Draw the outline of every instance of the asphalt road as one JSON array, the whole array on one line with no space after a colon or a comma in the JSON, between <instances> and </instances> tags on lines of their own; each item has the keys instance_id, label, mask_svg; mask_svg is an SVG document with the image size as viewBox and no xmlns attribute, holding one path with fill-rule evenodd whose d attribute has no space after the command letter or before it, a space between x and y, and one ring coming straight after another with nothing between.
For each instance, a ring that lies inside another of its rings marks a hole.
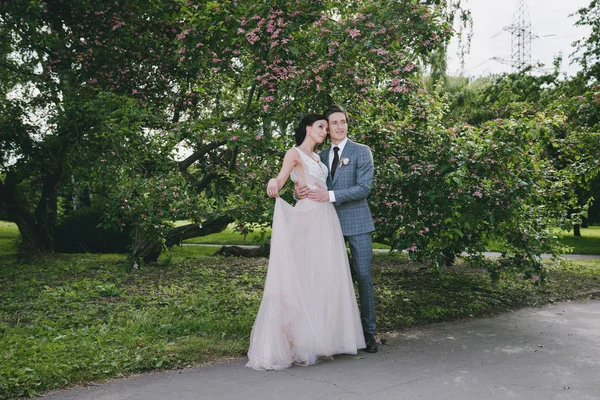
<instances>
[{"instance_id":1,"label":"asphalt road","mask_svg":"<svg viewBox=\"0 0 600 400\"><path fill-rule=\"evenodd\" d=\"M525 399L529 400L570 399L577 400L600 399L600 300L574 303L566 302L538 308L530 308L490 318L443 323L389 335L377 354L361 353L357 356L339 356L310 367L295 367L282 371L259 372L244 367L245 359L215 365L161 373L150 373L97 385L53 393L43 398L50 400L116 400L283 399L287 400L306 399L322 400L329 399L411 399L457 399L466 400Z\"/></svg>"}]
</instances>

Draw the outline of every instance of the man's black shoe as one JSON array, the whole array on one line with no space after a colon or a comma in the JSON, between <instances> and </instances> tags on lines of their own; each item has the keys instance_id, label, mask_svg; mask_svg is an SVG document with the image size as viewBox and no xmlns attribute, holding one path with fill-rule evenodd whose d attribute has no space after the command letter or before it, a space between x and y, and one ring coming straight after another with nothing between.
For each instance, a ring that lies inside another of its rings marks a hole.
<instances>
[{"instance_id":1,"label":"man's black shoe","mask_svg":"<svg viewBox=\"0 0 600 400\"><path fill-rule=\"evenodd\" d=\"M365 340L366 344L364 351L370 353L376 353L378 352L378 348L376 340L373 334L364 333Z\"/></svg>"}]
</instances>

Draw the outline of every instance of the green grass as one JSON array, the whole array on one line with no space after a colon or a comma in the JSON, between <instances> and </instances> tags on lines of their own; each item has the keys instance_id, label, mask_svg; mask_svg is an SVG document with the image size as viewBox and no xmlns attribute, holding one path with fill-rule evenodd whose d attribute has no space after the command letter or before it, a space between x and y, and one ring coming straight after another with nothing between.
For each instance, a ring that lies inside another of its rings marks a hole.
<instances>
[{"instance_id":1,"label":"green grass","mask_svg":"<svg viewBox=\"0 0 600 400\"><path fill-rule=\"evenodd\" d=\"M271 229L266 227L263 231L258 229L250 233L245 236L234 229L233 224L224 230L223 232L185 240L183 243L194 244L234 245L260 245L266 243L269 239L271 235ZM378 249L389 249L390 246L379 243L373 243L373 248Z\"/></svg>"},{"instance_id":2,"label":"green grass","mask_svg":"<svg viewBox=\"0 0 600 400\"><path fill-rule=\"evenodd\" d=\"M223 232L185 240L184 243L206 244L225 245L260 245L265 243L269 240L271 233L270 228L263 231L259 230L250 233L245 236L238 231L234 230L233 226L228 226Z\"/></svg>"},{"instance_id":3,"label":"green grass","mask_svg":"<svg viewBox=\"0 0 600 400\"><path fill-rule=\"evenodd\" d=\"M19 263L15 257L4 255L0 269L0 399L33 395L43 391L75 383L120 376L125 373L165 368L183 367L213 360L217 358L242 355L247 348L249 331L261 296L254 286L262 283L262 274L249 275L243 269L235 266L241 261L210 258L194 249L181 248L162 258L159 263L140 270L130 269L122 255L57 255L35 262ZM264 270L265 266L255 265L256 270Z\"/></svg>"},{"instance_id":4,"label":"green grass","mask_svg":"<svg viewBox=\"0 0 600 400\"><path fill-rule=\"evenodd\" d=\"M554 231L563 246L570 248L570 253L575 254L600 254L600 226L593 226L588 228L581 228L581 237L575 237L572 232L563 231L559 229L555 229ZM501 243L492 241L487 244L488 251L502 251L503 248Z\"/></svg>"},{"instance_id":5,"label":"green grass","mask_svg":"<svg viewBox=\"0 0 600 400\"><path fill-rule=\"evenodd\" d=\"M600 226L593 226L588 228L581 228L581 237L575 237L572 232L561 231L557 231L557 236L559 237L562 244L572 248L572 253L577 254L600 254Z\"/></svg>"},{"instance_id":6,"label":"green grass","mask_svg":"<svg viewBox=\"0 0 600 400\"><path fill-rule=\"evenodd\" d=\"M8 222L4 221L0 221L0 255L16 251L15 242L20 236L17 228L15 224Z\"/></svg>"},{"instance_id":7,"label":"green grass","mask_svg":"<svg viewBox=\"0 0 600 400\"><path fill-rule=\"evenodd\" d=\"M270 237L271 233L270 228L267 228L263 231L257 230L245 236L234 230L233 226L229 226L223 232L186 240L184 243L226 245L260 245L266 243ZM600 254L600 226L595 226L581 229L582 237L574 237L571 233L563 231L557 230L556 233L563 245L572 248L572 254ZM389 249L389 245L378 243L373 243L373 249ZM501 247L496 243L490 243L489 247L489 251L501 251Z\"/></svg>"},{"instance_id":8,"label":"green grass","mask_svg":"<svg viewBox=\"0 0 600 400\"><path fill-rule=\"evenodd\" d=\"M14 224L0 223L0 399L34 396L49 390L92 381L98 381L144 371L186 367L233 357L244 357L252 324L260 302L268 260L264 258L249 259L213 257L216 248L189 246L177 247L161 256L159 262L138 270L133 268L124 255L59 254L36 260L17 259L14 242L19 236ZM583 260L573 263L548 264L547 282L542 287L514 275L502 275L495 284L482 269L460 265L446 272L424 268L410 261L406 255L376 254L373 266L379 332L385 332L447 320L476 317L509 310L600 293L600 260Z\"/></svg>"},{"instance_id":9,"label":"green grass","mask_svg":"<svg viewBox=\"0 0 600 400\"><path fill-rule=\"evenodd\" d=\"M138 270L132 269L123 255L61 254L35 261L18 261L14 253L3 253L0 261L0 399L37 395L45 391L85 382L98 381L137 372L192 366L224 358L243 357L247 348L250 330L260 302L268 259L253 259L210 257L215 248L186 246L176 248L161 257L157 263ZM379 331L383 332L452 319L474 317L552 301L577 297L579 293L600 292L600 261L587 259L580 264L549 265L548 285L540 286L511 275L504 275L495 285L483 271L461 266L443 273L411 263L406 255L376 255L373 266Z\"/></svg>"},{"instance_id":10,"label":"green grass","mask_svg":"<svg viewBox=\"0 0 600 400\"><path fill-rule=\"evenodd\" d=\"M263 232L259 229L245 236L234 230L233 226L229 226L223 232L186 240L183 243L225 245L260 245L266 242L270 237L271 233L270 228L266 228ZM556 230L562 244L571 248L573 254L600 254L600 225L581 229L582 237L574 237L571 232ZM8 222L0 221L0 252L11 250L14 246L14 239L19 237L18 231L15 225ZM390 246L379 243L374 243L372 248L379 249L386 249ZM491 244L489 250L494 251L500 250L498 245Z\"/></svg>"}]
</instances>

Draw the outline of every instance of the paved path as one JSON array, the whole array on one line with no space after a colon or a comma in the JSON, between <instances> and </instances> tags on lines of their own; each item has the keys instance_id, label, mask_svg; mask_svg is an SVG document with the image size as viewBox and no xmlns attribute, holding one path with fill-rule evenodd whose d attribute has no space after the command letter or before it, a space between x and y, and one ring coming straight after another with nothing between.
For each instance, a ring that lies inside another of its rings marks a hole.
<instances>
[{"instance_id":1,"label":"paved path","mask_svg":"<svg viewBox=\"0 0 600 400\"><path fill-rule=\"evenodd\" d=\"M561 303L540 308L531 308L490 318L444 323L392 335L377 354L361 353L357 356L339 356L310 367L293 367L287 370L260 372L245 368L243 360L205 367L160 373L150 373L97 386L56 393L44 398L51 400L171 400L228 399L343 400L364 399L377 400L450 399L469 400L522 399L530 400L569 399L577 400L600 399L600 300L591 300L583 303Z\"/></svg>"}]
</instances>

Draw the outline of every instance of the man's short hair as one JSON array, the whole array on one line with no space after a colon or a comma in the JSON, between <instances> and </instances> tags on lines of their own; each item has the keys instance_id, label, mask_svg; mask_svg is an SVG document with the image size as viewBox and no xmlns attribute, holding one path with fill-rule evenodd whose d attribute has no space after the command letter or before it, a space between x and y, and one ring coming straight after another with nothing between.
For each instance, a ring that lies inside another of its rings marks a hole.
<instances>
[{"instance_id":1,"label":"man's short hair","mask_svg":"<svg viewBox=\"0 0 600 400\"><path fill-rule=\"evenodd\" d=\"M349 122L348 115L347 111L341 105L337 104L332 104L324 113L324 114L327 119L334 113L340 112L344 114L347 122Z\"/></svg>"}]
</instances>

